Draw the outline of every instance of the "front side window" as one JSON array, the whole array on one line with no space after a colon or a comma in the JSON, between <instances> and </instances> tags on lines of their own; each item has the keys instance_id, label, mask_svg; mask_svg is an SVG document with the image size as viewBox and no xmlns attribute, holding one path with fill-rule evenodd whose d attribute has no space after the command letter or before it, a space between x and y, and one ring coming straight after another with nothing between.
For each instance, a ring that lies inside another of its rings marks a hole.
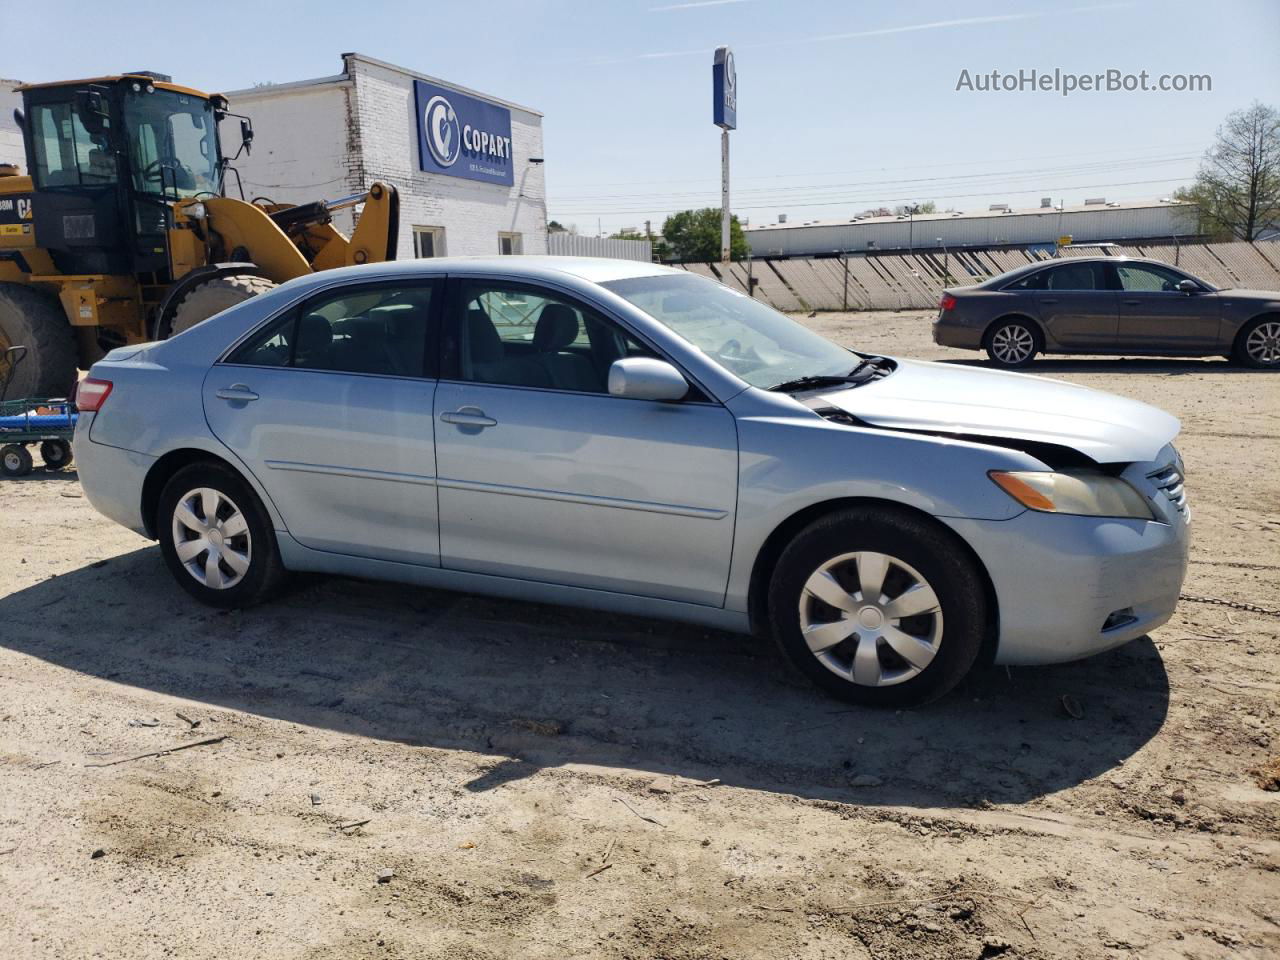
<instances>
[{"instance_id":1,"label":"front side window","mask_svg":"<svg viewBox=\"0 0 1280 960\"><path fill-rule=\"evenodd\" d=\"M605 282L601 285L633 304L751 385L766 389L802 376L845 376L858 365L859 358L758 301L714 281L691 274L666 274Z\"/></svg>"},{"instance_id":2,"label":"front side window","mask_svg":"<svg viewBox=\"0 0 1280 960\"><path fill-rule=\"evenodd\" d=\"M450 328L456 348L458 375L463 381L607 394L608 369L615 360L631 356L654 356L652 352L594 310L549 291L519 285L485 281L461 281Z\"/></svg>"},{"instance_id":3,"label":"front side window","mask_svg":"<svg viewBox=\"0 0 1280 960\"><path fill-rule=\"evenodd\" d=\"M216 122L211 104L202 98L173 91L156 89L153 93L132 91L126 94L124 114L131 158L131 172L134 189L142 193L191 197L201 194L218 192L218 176Z\"/></svg>"},{"instance_id":4,"label":"front side window","mask_svg":"<svg viewBox=\"0 0 1280 960\"><path fill-rule=\"evenodd\" d=\"M1145 264L1143 265L1117 265L1116 269L1123 290L1127 292L1177 292L1176 284L1188 278L1172 270Z\"/></svg>"},{"instance_id":5,"label":"front side window","mask_svg":"<svg viewBox=\"0 0 1280 960\"><path fill-rule=\"evenodd\" d=\"M35 159L35 179L40 187L109 185L116 181L116 164L110 148L110 128L106 120L102 132L90 134L83 124L79 113L71 102L37 104L31 107L31 126Z\"/></svg>"},{"instance_id":6,"label":"front side window","mask_svg":"<svg viewBox=\"0 0 1280 960\"><path fill-rule=\"evenodd\" d=\"M433 285L409 286L382 286L322 295L266 325L228 357L229 363L404 377L423 377L433 295Z\"/></svg>"}]
</instances>

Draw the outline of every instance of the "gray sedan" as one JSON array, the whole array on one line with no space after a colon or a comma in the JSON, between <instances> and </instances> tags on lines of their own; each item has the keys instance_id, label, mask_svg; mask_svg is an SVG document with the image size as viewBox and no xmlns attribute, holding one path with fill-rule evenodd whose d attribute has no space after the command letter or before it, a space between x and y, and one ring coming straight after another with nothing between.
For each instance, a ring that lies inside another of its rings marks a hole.
<instances>
[{"instance_id":1,"label":"gray sedan","mask_svg":"<svg viewBox=\"0 0 1280 960\"><path fill-rule=\"evenodd\" d=\"M942 345L985 350L992 363L1005 368L1025 367L1040 353L1072 353L1183 356L1225 356L1247 367L1280 369L1280 292L1222 289L1165 263L1129 257L1082 257L1031 264L972 286L945 290L933 330L935 342Z\"/></svg>"},{"instance_id":2,"label":"gray sedan","mask_svg":"<svg viewBox=\"0 0 1280 960\"><path fill-rule=\"evenodd\" d=\"M80 389L75 451L86 496L101 513L154 540L178 583L200 602L235 608L266 599L290 571L317 571L674 619L772 635L791 662L822 688L853 701L881 705L921 702L944 694L979 661L1035 665L1087 656L1139 637L1171 617L1185 573L1189 515L1173 417L1147 405L1056 381L849 352L742 294L684 271L618 260L512 257L421 261L329 271L285 284L163 342L117 349L93 367Z\"/></svg>"}]
</instances>

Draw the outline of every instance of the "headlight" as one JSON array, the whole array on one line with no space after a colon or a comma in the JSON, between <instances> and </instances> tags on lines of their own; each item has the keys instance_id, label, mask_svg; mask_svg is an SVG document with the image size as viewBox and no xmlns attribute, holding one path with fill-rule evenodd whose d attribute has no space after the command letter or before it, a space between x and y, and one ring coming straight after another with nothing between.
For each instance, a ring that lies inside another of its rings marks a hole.
<instances>
[{"instance_id":1,"label":"headlight","mask_svg":"<svg viewBox=\"0 0 1280 960\"><path fill-rule=\"evenodd\" d=\"M1055 472L1023 471L1009 472L993 471L988 475L1004 491L1023 506L1036 511L1099 517L1117 517L1150 520L1155 519L1144 497L1123 479L1092 471Z\"/></svg>"}]
</instances>

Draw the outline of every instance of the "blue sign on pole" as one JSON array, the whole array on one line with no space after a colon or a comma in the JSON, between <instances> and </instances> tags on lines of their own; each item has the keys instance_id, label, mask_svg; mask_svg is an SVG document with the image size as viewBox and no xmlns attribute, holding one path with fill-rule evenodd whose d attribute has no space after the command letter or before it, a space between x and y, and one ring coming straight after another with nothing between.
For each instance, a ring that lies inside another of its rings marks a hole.
<instances>
[{"instance_id":1,"label":"blue sign on pole","mask_svg":"<svg viewBox=\"0 0 1280 960\"><path fill-rule=\"evenodd\" d=\"M422 80L415 80L415 92L417 113L420 169L427 172L510 186L514 183L510 110Z\"/></svg>"},{"instance_id":2,"label":"blue sign on pole","mask_svg":"<svg viewBox=\"0 0 1280 960\"><path fill-rule=\"evenodd\" d=\"M729 47L720 47L716 49L713 64L713 123L725 130L736 129L736 71L733 53Z\"/></svg>"}]
</instances>

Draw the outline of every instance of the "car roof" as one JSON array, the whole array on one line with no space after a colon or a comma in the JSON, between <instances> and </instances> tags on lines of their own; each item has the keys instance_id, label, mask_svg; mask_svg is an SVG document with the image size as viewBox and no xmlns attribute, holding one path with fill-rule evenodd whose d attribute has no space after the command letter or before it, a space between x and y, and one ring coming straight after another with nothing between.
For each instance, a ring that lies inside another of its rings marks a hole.
<instances>
[{"instance_id":1,"label":"car roof","mask_svg":"<svg viewBox=\"0 0 1280 960\"><path fill-rule=\"evenodd\" d=\"M594 284L638 277L674 274L685 275L685 271L648 262L605 258L527 255L511 256L463 256L401 260L323 271L300 278L300 282L332 280L375 280L381 277L413 275L434 276L442 275L495 274L532 281L562 279L568 275Z\"/></svg>"},{"instance_id":2,"label":"car roof","mask_svg":"<svg viewBox=\"0 0 1280 960\"><path fill-rule=\"evenodd\" d=\"M1044 268L1070 263L1093 263L1097 262L1150 264L1162 267L1170 267L1181 272L1186 272L1179 268L1155 259L1118 255L1093 255L1095 256L1059 257L1029 263L989 278L974 286L983 288L994 285L1002 285L1017 278Z\"/></svg>"}]
</instances>

